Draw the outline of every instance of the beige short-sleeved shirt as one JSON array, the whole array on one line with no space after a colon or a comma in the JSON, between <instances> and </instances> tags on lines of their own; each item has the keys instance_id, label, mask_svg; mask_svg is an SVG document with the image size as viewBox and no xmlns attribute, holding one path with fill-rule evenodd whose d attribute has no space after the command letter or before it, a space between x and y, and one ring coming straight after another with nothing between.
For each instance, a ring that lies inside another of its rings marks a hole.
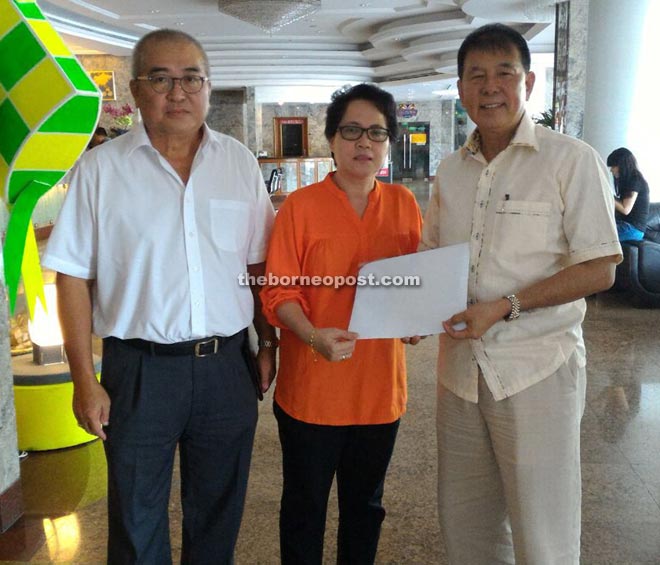
<instances>
[{"instance_id":1,"label":"beige short-sleeved shirt","mask_svg":"<svg viewBox=\"0 0 660 565\"><path fill-rule=\"evenodd\" d=\"M621 253L614 221L613 202L605 166L595 151L585 143L534 124L525 114L510 145L489 163L480 152L478 132L473 134L463 148L443 160L437 171L433 193L425 219L421 250L465 242L470 244L469 302L490 301L517 292L570 266L600 257L613 256L619 262ZM478 340L454 340L441 333L438 372L440 382L459 397L474 402L478 401L477 382L479 367L496 401L509 397L549 376L575 352L582 367L586 362L581 326L586 308L584 298L567 304L522 312L514 322L499 321Z\"/></svg>"}]
</instances>

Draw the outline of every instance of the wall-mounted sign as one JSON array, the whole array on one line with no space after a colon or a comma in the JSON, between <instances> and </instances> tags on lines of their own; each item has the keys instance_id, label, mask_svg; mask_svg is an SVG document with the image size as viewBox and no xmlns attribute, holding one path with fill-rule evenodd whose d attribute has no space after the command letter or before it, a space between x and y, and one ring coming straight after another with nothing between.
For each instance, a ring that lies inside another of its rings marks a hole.
<instances>
[{"instance_id":1,"label":"wall-mounted sign","mask_svg":"<svg viewBox=\"0 0 660 565\"><path fill-rule=\"evenodd\" d=\"M418 111L414 103L408 102L406 103L399 103L397 110L397 117L406 120L413 119L417 117Z\"/></svg>"}]
</instances>

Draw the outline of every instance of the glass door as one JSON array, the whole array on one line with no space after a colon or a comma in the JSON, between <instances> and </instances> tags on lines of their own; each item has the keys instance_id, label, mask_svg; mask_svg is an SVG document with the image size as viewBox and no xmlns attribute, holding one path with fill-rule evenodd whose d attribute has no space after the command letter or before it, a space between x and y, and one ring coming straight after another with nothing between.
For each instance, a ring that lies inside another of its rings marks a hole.
<instances>
[{"instance_id":1,"label":"glass door","mask_svg":"<svg viewBox=\"0 0 660 565\"><path fill-rule=\"evenodd\" d=\"M430 122L409 122L399 124L400 128L399 139L392 146L392 155L393 177L395 181L408 182L415 180L427 180L429 176L429 156Z\"/></svg>"}]
</instances>

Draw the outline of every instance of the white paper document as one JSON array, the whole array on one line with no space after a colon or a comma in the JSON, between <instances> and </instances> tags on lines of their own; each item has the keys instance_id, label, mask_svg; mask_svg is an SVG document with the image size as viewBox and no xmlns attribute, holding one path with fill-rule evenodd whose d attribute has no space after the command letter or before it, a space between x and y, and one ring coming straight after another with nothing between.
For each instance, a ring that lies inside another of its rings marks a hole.
<instances>
[{"instance_id":1,"label":"white paper document","mask_svg":"<svg viewBox=\"0 0 660 565\"><path fill-rule=\"evenodd\" d=\"M358 280L397 282L403 277L417 276L419 281L419 286L369 285L358 285L350 323L348 330L359 333L360 339L406 337L416 335L429 335L443 332L442 321L466 309L469 259L469 248L467 243L366 263L360 270Z\"/></svg>"}]
</instances>

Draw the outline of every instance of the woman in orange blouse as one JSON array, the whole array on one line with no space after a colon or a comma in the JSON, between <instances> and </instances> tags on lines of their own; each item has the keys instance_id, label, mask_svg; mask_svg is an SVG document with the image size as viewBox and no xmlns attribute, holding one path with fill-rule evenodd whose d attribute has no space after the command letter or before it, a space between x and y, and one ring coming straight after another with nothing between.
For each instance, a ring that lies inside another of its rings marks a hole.
<instances>
[{"instance_id":1,"label":"woman in orange blouse","mask_svg":"<svg viewBox=\"0 0 660 565\"><path fill-rule=\"evenodd\" d=\"M420 238L421 216L413 194L404 186L379 183L375 177L387 157L390 140L397 136L396 107L392 95L372 85L361 84L334 95L327 111L325 131L337 168L321 182L298 190L289 196L277 215L269 247L267 271L278 277L281 285L264 287L261 294L265 312L271 323L281 328L280 366L273 399L282 448L284 481L280 515L280 536L282 564L321 564L328 495L336 473L339 503L338 563L373 563L385 512L382 506L384 479L392 453L400 418L406 407L406 377L404 343L396 339L359 340L357 335L347 331L356 290L355 286L313 286L314 277L354 277L364 262L415 252Z\"/></svg>"}]
</instances>

